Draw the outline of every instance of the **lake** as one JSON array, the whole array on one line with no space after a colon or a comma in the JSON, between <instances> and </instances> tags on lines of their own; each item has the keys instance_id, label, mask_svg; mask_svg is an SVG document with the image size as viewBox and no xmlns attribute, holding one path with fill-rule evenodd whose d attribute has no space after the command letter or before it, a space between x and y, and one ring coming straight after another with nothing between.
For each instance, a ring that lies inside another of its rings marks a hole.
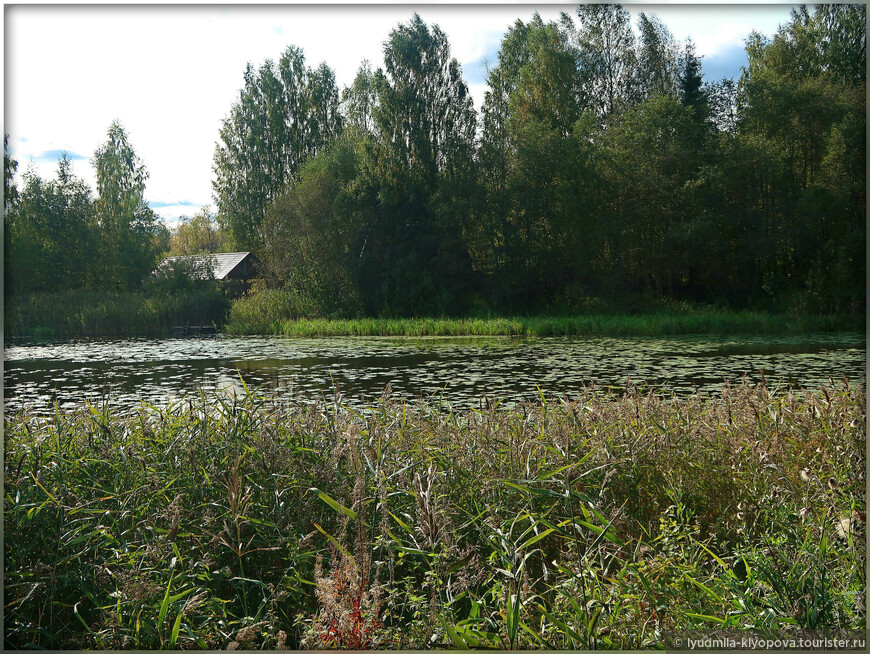
<instances>
[{"instance_id":1,"label":"lake","mask_svg":"<svg viewBox=\"0 0 870 654\"><path fill-rule=\"evenodd\" d=\"M389 383L393 396L407 401L435 397L455 408L478 407L483 396L510 404L543 392L549 396L569 396L585 384L622 389L628 380L682 393L717 393L725 382L760 381L762 371L772 386L814 387L847 378L864 386L866 346L864 333L780 337L689 336L648 338L514 338L504 337L444 338L343 337L337 338L231 337L101 340L6 346L5 350L4 389L6 410L28 407L41 413L51 409L56 401L64 409L82 405L84 400L99 402L105 396L125 410L136 406L142 400L161 405L193 393L237 392L257 387L303 399L332 398L336 388L346 403L362 406L373 403Z\"/></svg>"}]
</instances>

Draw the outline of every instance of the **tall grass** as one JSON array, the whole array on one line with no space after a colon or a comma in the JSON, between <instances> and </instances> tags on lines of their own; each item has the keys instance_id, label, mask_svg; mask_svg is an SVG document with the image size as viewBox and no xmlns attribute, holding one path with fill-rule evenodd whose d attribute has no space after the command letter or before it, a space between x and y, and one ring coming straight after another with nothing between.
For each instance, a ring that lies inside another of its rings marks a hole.
<instances>
[{"instance_id":1,"label":"tall grass","mask_svg":"<svg viewBox=\"0 0 870 654\"><path fill-rule=\"evenodd\" d=\"M218 289L185 290L169 293L152 291L128 292L80 291L57 293L38 293L7 298L4 317L5 336L16 338L62 338L116 336L158 336L171 334L174 326L221 324L228 307L228 300Z\"/></svg>"},{"instance_id":2,"label":"tall grass","mask_svg":"<svg viewBox=\"0 0 870 654\"><path fill-rule=\"evenodd\" d=\"M808 316L799 317L746 311L736 312L724 311L666 312L637 315L582 315L565 317L417 318L380 318L334 319L296 317L288 318L280 302L251 305L249 298L234 302L225 331L231 334L272 334L306 337L335 336L642 336L658 336L713 333L736 334L794 334L833 331L864 331L864 322L858 317Z\"/></svg>"},{"instance_id":3,"label":"tall grass","mask_svg":"<svg viewBox=\"0 0 870 654\"><path fill-rule=\"evenodd\" d=\"M161 408L144 405L133 415L121 416L102 406L41 419L24 412L6 416L5 483L6 647L91 648L457 647L538 648L661 647L688 630L733 629L859 629L865 625L865 399L862 389L845 385L811 392L770 392L764 385L726 388L719 397L674 398L632 387L622 395L584 389L573 401L545 398L507 410L483 399L480 409L456 415L432 403L397 404L387 395L367 410L259 396L194 398Z\"/></svg>"}]
</instances>

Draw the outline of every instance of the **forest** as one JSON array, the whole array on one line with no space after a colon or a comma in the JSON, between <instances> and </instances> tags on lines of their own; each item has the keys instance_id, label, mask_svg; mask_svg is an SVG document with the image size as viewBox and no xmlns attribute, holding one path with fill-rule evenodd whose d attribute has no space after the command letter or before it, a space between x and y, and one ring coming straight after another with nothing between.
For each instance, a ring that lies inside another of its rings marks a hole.
<instances>
[{"instance_id":1,"label":"forest","mask_svg":"<svg viewBox=\"0 0 870 654\"><path fill-rule=\"evenodd\" d=\"M754 32L746 41L747 63L739 79L707 80L692 42L678 43L658 17L641 12L633 29L629 12L619 5L582 5L554 22L517 20L504 35L495 65L489 69L484 105L476 110L445 33L416 15L392 29L384 44L384 68L362 62L353 84L340 91L329 65L309 66L301 49L289 46L278 60L246 67L242 87L217 136L213 165L214 212L206 208L170 232L143 200L147 174L120 122L114 122L94 156L97 195L61 160L54 180L26 171L19 190L13 177L17 163L5 155L5 294L7 299L45 291L135 291L164 254L252 250L261 262L262 283L244 302L279 295L289 314L311 317L576 314L593 311L632 312L672 305L780 311L800 315L862 315L865 309L866 109L865 6L825 5L798 8L771 39Z\"/></svg>"}]
</instances>

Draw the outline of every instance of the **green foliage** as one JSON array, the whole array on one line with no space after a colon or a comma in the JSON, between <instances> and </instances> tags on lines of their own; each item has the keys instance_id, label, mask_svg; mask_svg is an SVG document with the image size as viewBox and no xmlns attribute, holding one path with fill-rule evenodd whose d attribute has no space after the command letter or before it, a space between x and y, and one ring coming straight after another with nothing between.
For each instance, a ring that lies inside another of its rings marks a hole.
<instances>
[{"instance_id":1,"label":"green foliage","mask_svg":"<svg viewBox=\"0 0 870 654\"><path fill-rule=\"evenodd\" d=\"M25 187L5 218L5 296L4 329L6 337L29 338L66 338L88 336L152 336L170 333L174 325L221 323L227 310L228 298L212 283L191 280L186 270L176 270L162 279L143 284L155 266L162 241L168 242L168 233L142 199L147 174L132 149L123 128L115 121L109 128L109 141L98 149L94 159L100 196L94 201L87 185L72 174L69 159L65 156L59 161L57 180L44 181L30 170L25 175Z\"/></svg>"},{"instance_id":2,"label":"green foliage","mask_svg":"<svg viewBox=\"0 0 870 654\"><path fill-rule=\"evenodd\" d=\"M447 38L437 25L428 27L416 13L410 22L392 30L384 48L385 71L378 70L373 77L378 100L373 112L375 130L366 174L367 197L376 196L378 204L368 214L367 246L360 256L361 286L369 290L366 309L371 313L382 312L405 316L423 311L443 311L463 305L474 276L462 233L462 217L453 208L471 178L476 116L458 61L451 57Z\"/></svg>"},{"instance_id":3,"label":"green foliage","mask_svg":"<svg viewBox=\"0 0 870 654\"><path fill-rule=\"evenodd\" d=\"M355 129L365 134L374 131L374 108L377 102L377 96L374 79L374 74L368 60L364 60L361 65L352 85L344 89L342 93L342 104L343 114L347 127L351 130Z\"/></svg>"},{"instance_id":4,"label":"green foliage","mask_svg":"<svg viewBox=\"0 0 870 654\"><path fill-rule=\"evenodd\" d=\"M430 28L416 15L409 23L394 29L385 45L385 70L372 71L364 64L344 99L350 129L307 161L272 200L258 231L257 254L264 263L266 285L284 288L294 310L305 305L316 316L379 314L405 315L422 312L461 313L476 290L476 276L463 233L473 218L475 190L473 165L475 117L470 96L456 60L451 58L447 38L436 25Z\"/></svg>"},{"instance_id":5,"label":"green foliage","mask_svg":"<svg viewBox=\"0 0 870 654\"><path fill-rule=\"evenodd\" d=\"M672 637L717 627L730 630L857 629L863 628L866 556L864 535L865 399L862 390L847 385L798 393L776 393L762 385L729 387L718 397L669 397L631 386L623 395L585 389L572 401L547 398L509 408L488 405L459 415L435 404L397 405L387 396L363 412L331 404L261 396L192 398L161 408L144 405L129 415L115 414L107 404L40 418L25 412L5 416L6 648L236 648L313 647L586 649L668 647Z\"/></svg>"},{"instance_id":6,"label":"green foliage","mask_svg":"<svg viewBox=\"0 0 870 654\"><path fill-rule=\"evenodd\" d=\"M306 489L285 475L287 464L312 456L294 434L288 442L262 440L260 452L249 451L252 425L234 416L235 406L228 402L196 426L188 420L196 415L184 404L153 411L147 407L124 425L104 407L89 407L77 416L57 416L56 424L37 423L25 415L21 435L36 431L37 440L21 443L31 464L18 468L14 488L7 485L9 508L20 508L6 522L6 529L18 535L7 551L18 572L8 589L16 595L14 612L21 618L27 610L35 620L6 622L6 647L37 643L50 648L75 647L152 649L184 645L204 649L227 646L231 634L242 647L260 635L264 622L289 624L303 590L299 570L311 575L311 554L297 552L301 535L291 531L299 497ZM257 487L251 487L250 466L266 464ZM287 635L273 632L264 635L274 644ZM48 565L51 580L41 580ZM54 470L47 475L40 463Z\"/></svg>"},{"instance_id":7,"label":"green foliage","mask_svg":"<svg viewBox=\"0 0 870 654\"><path fill-rule=\"evenodd\" d=\"M280 333L281 323L286 320L299 318L316 312L316 308L294 293L291 288L272 289L258 288L233 302L230 308L228 323L226 328L229 333L252 333L256 334Z\"/></svg>"},{"instance_id":8,"label":"green foliage","mask_svg":"<svg viewBox=\"0 0 870 654\"><path fill-rule=\"evenodd\" d=\"M269 206L289 184L295 181L304 161L328 145L341 130L341 118L338 112L338 92L333 71L324 64L313 70L305 65L304 55L299 48L288 47L276 64L268 59L256 72L250 63L244 72L244 87L220 129L220 140L215 150L213 187L218 210L217 220L233 239L236 249L249 250L255 245L258 231Z\"/></svg>"},{"instance_id":9,"label":"green foliage","mask_svg":"<svg viewBox=\"0 0 870 654\"><path fill-rule=\"evenodd\" d=\"M144 188L148 174L132 148L125 130L117 120L109 126L107 142L98 148L93 159L96 174L98 197L93 207L101 233L100 285L111 290L131 289L137 287L157 263L159 253L155 239L158 227L157 217L144 200Z\"/></svg>"},{"instance_id":10,"label":"green foliage","mask_svg":"<svg viewBox=\"0 0 870 654\"><path fill-rule=\"evenodd\" d=\"M693 256L708 256L696 244L707 239L716 240L709 231L712 226L703 224L702 203L693 190L704 183L699 179L704 173L703 167L711 154L712 140L704 124L695 121L693 110L685 107L675 98L659 95L630 108L622 120L612 125L602 136L596 165L609 192L607 246L615 260L612 264L623 276L622 284L638 292L651 292L658 296L679 296L683 286L692 286L691 272L705 265Z\"/></svg>"},{"instance_id":11,"label":"green foliage","mask_svg":"<svg viewBox=\"0 0 870 654\"><path fill-rule=\"evenodd\" d=\"M865 123L861 8L799 10L769 43L756 34L747 42L748 67L738 86L729 79L706 85L692 42L679 47L658 17L642 14L636 43L626 11L618 5L583 5L576 24L568 14L547 24L538 16L511 26L503 38L497 64L489 71L479 144L474 140L475 114L443 33L417 17L393 30L385 46L385 70L372 71L365 64L344 96L349 135L301 173L273 203L258 246L271 271L270 286L287 285L292 296L312 309L309 317L461 315L475 309L504 313L574 313L587 311L592 297L631 314L652 303L689 302L794 314L861 314L864 304Z\"/></svg>"},{"instance_id":12,"label":"green foliage","mask_svg":"<svg viewBox=\"0 0 870 654\"><path fill-rule=\"evenodd\" d=\"M474 236L474 251L480 266L490 274L490 303L523 308L532 308L544 297L551 298L565 287L566 281L581 273L589 253L595 249L596 230L590 216L598 174L589 166L588 117L581 122L581 79L577 66L579 54L573 43L573 31L564 22L544 24L537 14L529 24L515 23L502 42L499 66L489 72L490 89L484 108L484 130L480 156L486 170L481 176L486 201Z\"/></svg>"},{"instance_id":13,"label":"green foliage","mask_svg":"<svg viewBox=\"0 0 870 654\"><path fill-rule=\"evenodd\" d=\"M631 28L629 12L619 4L580 4L577 9L579 21L578 39L581 55L581 69L584 74L584 93L596 114L601 118L605 118L631 104L637 98L637 56L634 38Z\"/></svg>"},{"instance_id":14,"label":"green foliage","mask_svg":"<svg viewBox=\"0 0 870 654\"><path fill-rule=\"evenodd\" d=\"M658 17L641 12L638 18L638 25L640 32L640 40L638 46L638 68L637 73L641 89L641 97L648 99L663 95L673 97L678 96L679 73L677 47L672 35Z\"/></svg>"},{"instance_id":15,"label":"green foliage","mask_svg":"<svg viewBox=\"0 0 870 654\"><path fill-rule=\"evenodd\" d=\"M161 294L170 295L177 292L200 291L206 294L210 291L217 291L219 287L215 284L214 275L214 258L207 256L198 257L170 259L163 263L155 273L146 281L145 289L155 294Z\"/></svg>"},{"instance_id":16,"label":"green foliage","mask_svg":"<svg viewBox=\"0 0 870 654\"><path fill-rule=\"evenodd\" d=\"M695 53L695 45L690 39L687 43L680 62L679 85L679 96L683 105L694 107L696 120L706 120L709 116L709 101L710 89L704 86L700 60Z\"/></svg>"},{"instance_id":17,"label":"green foliage","mask_svg":"<svg viewBox=\"0 0 870 654\"><path fill-rule=\"evenodd\" d=\"M204 207L191 218L181 220L179 225L172 231L168 249L171 256L204 254L230 251L226 236L220 228L210 207Z\"/></svg>"},{"instance_id":18,"label":"green foliage","mask_svg":"<svg viewBox=\"0 0 870 654\"><path fill-rule=\"evenodd\" d=\"M173 324L199 324L222 323L228 300L214 284L194 280L178 266L159 281L151 278L159 254L169 248L171 235L144 201L145 168L136 155L122 126L116 121L108 128L108 141L97 149L94 159L99 195L95 200L87 184L72 174L70 160L64 155L59 162L56 180L44 180L31 170L25 172L23 188L4 216L5 329L7 337L64 337L122 335L156 335L171 332ZM206 208L176 235L175 246L213 251L221 247L212 217Z\"/></svg>"},{"instance_id":19,"label":"green foliage","mask_svg":"<svg viewBox=\"0 0 870 654\"><path fill-rule=\"evenodd\" d=\"M14 203L17 197L17 188L14 182L14 175L19 163L9 156L8 147L8 134L4 134L4 158L3 162L4 182L4 215Z\"/></svg>"},{"instance_id":20,"label":"green foliage","mask_svg":"<svg viewBox=\"0 0 870 654\"><path fill-rule=\"evenodd\" d=\"M328 336L653 336L689 334L796 334L832 331L864 331L865 323L862 317L840 315L796 317L788 314L776 314L741 311L660 309L634 315L619 313L594 313L570 316L557 316L461 318L314 318L316 309L285 289L262 289L233 303L225 330L232 334L272 334L309 337Z\"/></svg>"},{"instance_id":21,"label":"green foliage","mask_svg":"<svg viewBox=\"0 0 870 654\"><path fill-rule=\"evenodd\" d=\"M261 229L261 244L259 250L265 280L271 287L283 287L285 294L293 295L313 310L313 315L353 314L359 310L361 291L358 287L358 262L365 243L359 200L354 185L360 173L360 156L357 151L358 144L346 137L339 137L331 147L307 162L300 173L300 182L272 204Z\"/></svg>"},{"instance_id":22,"label":"green foliage","mask_svg":"<svg viewBox=\"0 0 870 654\"><path fill-rule=\"evenodd\" d=\"M7 296L11 293L78 288L99 283L93 261L102 257L98 249L98 229L95 223L91 192L85 183L72 174L69 159L64 155L58 165L57 180L45 181L30 169L24 174L24 187L5 216L5 291Z\"/></svg>"},{"instance_id":23,"label":"green foliage","mask_svg":"<svg viewBox=\"0 0 870 654\"><path fill-rule=\"evenodd\" d=\"M791 20L769 42L756 35L746 44L750 62L740 82L743 110L738 123L738 140L764 151L769 162L752 175L742 174L743 196L753 198L753 209L768 246L758 269L766 293L790 295L794 305L821 311L862 311L865 304L863 285L853 283L865 273L860 254L866 231L866 150L863 146L866 132L865 29L865 6L845 5L837 9L818 7L811 15L805 7L794 11Z\"/></svg>"},{"instance_id":24,"label":"green foliage","mask_svg":"<svg viewBox=\"0 0 870 654\"><path fill-rule=\"evenodd\" d=\"M62 290L100 289L116 292L136 289L156 265L158 256L168 243L169 233L144 201L144 190L147 173L136 155L122 126L116 121L109 126L107 142L98 148L93 159L99 195L95 200L87 184L73 175L69 158L65 155L59 160L56 180L44 180L31 170L25 172L23 188L5 214L5 295Z\"/></svg>"},{"instance_id":25,"label":"green foliage","mask_svg":"<svg viewBox=\"0 0 870 654\"><path fill-rule=\"evenodd\" d=\"M176 325L222 325L228 309L229 300L215 285L193 284L182 277L147 284L144 290L121 292L76 290L64 292L37 292L7 297L4 315L4 334L9 338L63 339L86 337L124 336L147 336L152 337L170 335Z\"/></svg>"}]
</instances>

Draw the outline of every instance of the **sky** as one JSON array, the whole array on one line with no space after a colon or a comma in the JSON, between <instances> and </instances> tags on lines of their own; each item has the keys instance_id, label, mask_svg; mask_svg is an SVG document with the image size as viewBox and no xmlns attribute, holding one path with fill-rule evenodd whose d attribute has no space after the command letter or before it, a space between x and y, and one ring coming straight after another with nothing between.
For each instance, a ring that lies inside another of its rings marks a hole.
<instances>
[{"instance_id":1,"label":"sky","mask_svg":"<svg viewBox=\"0 0 870 654\"><path fill-rule=\"evenodd\" d=\"M180 216L192 216L204 205L212 205L212 162L221 124L243 86L243 72L248 61L258 67L267 59L277 60L289 44L301 47L311 68L325 61L335 72L339 90L351 84L364 58L375 68L383 65L382 49L391 29L409 20L415 11L429 24L438 24L449 39L452 54L460 64L478 110L484 100L486 68L496 66L498 49L505 30L519 18L527 22L537 10L545 20L556 19L561 11L573 14L576 4L394 4L343 4L238 6L234 5L16 5L4 7L4 133L9 134L9 153L19 163L17 181L29 166L44 178L55 178L60 153L67 152L75 173L96 188L91 160L115 118L124 126L134 149L149 173L144 199L172 227ZM696 4L624 3L635 18L642 11L659 16L678 42L693 38L707 82L727 77L738 78L745 62L744 41L752 30L771 35L789 19L792 4Z\"/></svg>"}]
</instances>

